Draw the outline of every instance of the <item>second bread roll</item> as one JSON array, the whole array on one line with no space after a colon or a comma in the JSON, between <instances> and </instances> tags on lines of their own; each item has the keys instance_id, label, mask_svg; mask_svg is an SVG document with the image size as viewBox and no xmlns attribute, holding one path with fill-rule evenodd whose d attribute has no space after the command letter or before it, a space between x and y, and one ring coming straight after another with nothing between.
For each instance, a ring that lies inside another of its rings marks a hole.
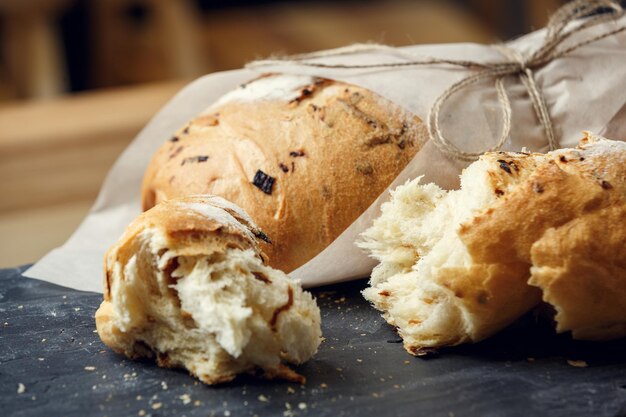
<instances>
[{"instance_id":1,"label":"second bread roll","mask_svg":"<svg viewBox=\"0 0 626 417\"><path fill-rule=\"evenodd\" d=\"M389 101L365 89L339 82L305 76L269 75L253 81L226 95L216 104L181 129L155 155L145 175L142 192L143 208L148 209L160 201L191 194L215 194L224 197L245 209L273 241L263 246L271 266L290 272L312 258L326 247L362 213L386 188L419 150L426 137L426 130L421 120Z\"/></svg>"}]
</instances>

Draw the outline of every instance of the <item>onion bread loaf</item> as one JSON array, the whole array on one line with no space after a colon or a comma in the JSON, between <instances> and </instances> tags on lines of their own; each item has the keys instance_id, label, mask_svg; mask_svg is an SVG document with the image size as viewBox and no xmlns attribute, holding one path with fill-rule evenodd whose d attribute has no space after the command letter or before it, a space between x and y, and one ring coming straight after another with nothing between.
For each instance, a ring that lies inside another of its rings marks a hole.
<instances>
[{"instance_id":1,"label":"onion bread loaf","mask_svg":"<svg viewBox=\"0 0 626 417\"><path fill-rule=\"evenodd\" d=\"M321 341L320 312L311 295L283 273L265 265L255 237L264 235L241 209L219 197L209 196L192 196L165 202L144 213L130 225L119 241L108 251L105 260L104 300L96 314L97 330L103 342L117 352L132 358L155 357L159 366L184 368L207 384L230 381L240 372L260 372L264 377L303 382L303 378L288 367L286 363L299 364L313 356Z\"/></svg>"},{"instance_id":2,"label":"onion bread loaf","mask_svg":"<svg viewBox=\"0 0 626 417\"><path fill-rule=\"evenodd\" d=\"M387 187L418 151L427 135L422 121L393 103L365 89L339 82L305 76L285 75L267 75L243 85L225 96L201 115L182 128L156 153L145 174L142 190L143 209L148 209L160 201L191 194L217 194L242 207L269 236L272 243L263 243L262 248L269 258L270 265L288 272L303 264L320 252L356 219Z\"/></svg>"},{"instance_id":3,"label":"onion bread loaf","mask_svg":"<svg viewBox=\"0 0 626 417\"><path fill-rule=\"evenodd\" d=\"M574 338L601 340L626 336L626 143L587 135L576 149L559 150L545 154L511 153L487 153L462 173L460 190L445 192L434 184L420 185L419 178L400 187L393 192L391 201L383 205L382 214L364 234L360 245L381 263L376 267L364 296L383 312L387 321L397 327L409 353L418 354L432 348L482 340L506 326L544 300L556 309L557 332L571 331Z\"/></svg>"}]
</instances>

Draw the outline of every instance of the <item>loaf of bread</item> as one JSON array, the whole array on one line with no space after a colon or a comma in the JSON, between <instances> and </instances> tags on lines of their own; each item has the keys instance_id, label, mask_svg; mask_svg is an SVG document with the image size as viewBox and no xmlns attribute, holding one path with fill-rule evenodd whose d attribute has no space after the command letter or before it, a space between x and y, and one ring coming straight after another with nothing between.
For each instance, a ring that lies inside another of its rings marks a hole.
<instances>
[{"instance_id":1,"label":"loaf of bread","mask_svg":"<svg viewBox=\"0 0 626 417\"><path fill-rule=\"evenodd\" d=\"M321 341L320 312L311 295L283 273L265 265L255 237L265 236L244 211L220 197L210 196L190 196L164 202L144 213L131 224L117 244L111 247L105 258L104 300L96 314L97 330L103 342L115 351L131 358L154 357L160 366L184 368L207 384L226 382L241 373L255 373L267 378L280 378L302 383L305 379L289 368L287 364L299 364L314 356Z\"/></svg>"},{"instance_id":2,"label":"loaf of bread","mask_svg":"<svg viewBox=\"0 0 626 417\"><path fill-rule=\"evenodd\" d=\"M626 336L626 143L587 135L578 147L541 154L499 152L486 154L466 169L461 176L461 189L447 192L433 184L421 185L419 178L395 189L390 202L383 204L382 214L364 234L360 246L368 250L380 263L375 269L364 295L400 333L407 351L418 355L432 348L482 340L500 330L543 301L553 306L558 332L571 331L574 338L603 340Z\"/></svg>"},{"instance_id":3,"label":"loaf of bread","mask_svg":"<svg viewBox=\"0 0 626 417\"><path fill-rule=\"evenodd\" d=\"M419 150L427 135L422 121L389 101L365 89L339 82L305 76L285 75L267 75L239 87L182 128L156 153L145 174L142 190L143 209L148 209L160 201L191 194L217 194L242 207L269 236L271 243L263 243L262 248L269 258L270 265L288 272L305 263L325 248L363 212L386 188Z\"/></svg>"}]
</instances>

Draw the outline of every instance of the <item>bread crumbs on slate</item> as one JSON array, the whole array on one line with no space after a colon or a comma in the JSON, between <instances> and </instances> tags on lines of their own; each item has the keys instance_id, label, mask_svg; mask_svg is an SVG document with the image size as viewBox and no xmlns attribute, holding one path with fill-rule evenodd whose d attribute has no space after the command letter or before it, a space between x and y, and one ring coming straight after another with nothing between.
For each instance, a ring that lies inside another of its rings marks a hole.
<instances>
[{"instance_id":1,"label":"bread crumbs on slate","mask_svg":"<svg viewBox=\"0 0 626 417\"><path fill-rule=\"evenodd\" d=\"M588 367L588 363L586 361L582 360L567 360L567 362L570 366L582 368Z\"/></svg>"}]
</instances>

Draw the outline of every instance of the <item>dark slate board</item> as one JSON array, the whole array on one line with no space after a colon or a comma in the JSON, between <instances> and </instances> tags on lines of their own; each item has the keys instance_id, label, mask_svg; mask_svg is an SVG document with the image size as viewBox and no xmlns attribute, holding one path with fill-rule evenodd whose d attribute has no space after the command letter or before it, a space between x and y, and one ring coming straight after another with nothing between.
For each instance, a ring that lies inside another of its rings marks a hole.
<instances>
[{"instance_id":1,"label":"dark slate board","mask_svg":"<svg viewBox=\"0 0 626 417\"><path fill-rule=\"evenodd\" d=\"M546 327L537 326L530 315L496 337L480 344L443 350L437 357L426 359L413 358L404 352L396 334L360 296L364 281L326 287L315 290L322 312L325 341L316 357L298 369L309 380L305 386L282 382L271 382L242 377L231 383L216 387L204 386L182 371L161 369L149 362L133 362L111 352L100 342L95 332L93 316L100 301L100 295L75 291L19 276L24 268L0 270L0 416L7 416L285 416L562 416L607 416L626 415L626 340L597 344L571 341L568 336L556 336ZM586 361L587 367L574 367L568 360ZM18 393L19 384L24 384L24 392Z\"/></svg>"}]
</instances>

